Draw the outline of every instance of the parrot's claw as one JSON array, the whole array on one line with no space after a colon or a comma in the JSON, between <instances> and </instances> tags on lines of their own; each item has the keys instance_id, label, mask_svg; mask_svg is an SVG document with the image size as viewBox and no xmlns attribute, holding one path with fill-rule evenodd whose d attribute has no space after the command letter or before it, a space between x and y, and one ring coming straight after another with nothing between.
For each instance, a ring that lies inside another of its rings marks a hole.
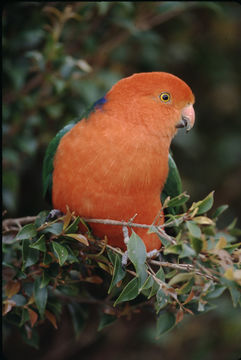
<instances>
[{"instance_id":1,"label":"parrot's claw","mask_svg":"<svg viewBox=\"0 0 241 360\"><path fill-rule=\"evenodd\" d=\"M121 263L122 265L122 269L125 270L128 260L128 251L125 251L123 255L122 254L122 259Z\"/></svg>"},{"instance_id":2,"label":"parrot's claw","mask_svg":"<svg viewBox=\"0 0 241 360\"><path fill-rule=\"evenodd\" d=\"M127 226L123 226L122 229L124 238L124 242L126 246L127 246L127 245L129 241L129 235Z\"/></svg>"},{"instance_id":3,"label":"parrot's claw","mask_svg":"<svg viewBox=\"0 0 241 360\"><path fill-rule=\"evenodd\" d=\"M64 215L60 210L56 209L52 209L49 213L46 218L46 222L47 222L57 219L57 218L62 216Z\"/></svg>"},{"instance_id":4,"label":"parrot's claw","mask_svg":"<svg viewBox=\"0 0 241 360\"><path fill-rule=\"evenodd\" d=\"M159 254L159 250L155 249L149 252L147 252L147 258L149 258L149 259L157 257Z\"/></svg>"}]
</instances>

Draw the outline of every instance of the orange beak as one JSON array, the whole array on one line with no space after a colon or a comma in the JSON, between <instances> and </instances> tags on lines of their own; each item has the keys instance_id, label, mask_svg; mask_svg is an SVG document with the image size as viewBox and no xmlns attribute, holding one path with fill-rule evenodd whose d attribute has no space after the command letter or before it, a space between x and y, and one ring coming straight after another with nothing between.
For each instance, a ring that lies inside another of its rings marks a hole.
<instances>
[{"instance_id":1,"label":"orange beak","mask_svg":"<svg viewBox=\"0 0 241 360\"><path fill-rule=\"evenodd\" d=\"M192 104L183 108L181 112L181 120L177 123L176 128L182 128L186 127L186 130L187 132L190 131L194 124L195 120L195 112Z\"/></svg>"}]
</instances>

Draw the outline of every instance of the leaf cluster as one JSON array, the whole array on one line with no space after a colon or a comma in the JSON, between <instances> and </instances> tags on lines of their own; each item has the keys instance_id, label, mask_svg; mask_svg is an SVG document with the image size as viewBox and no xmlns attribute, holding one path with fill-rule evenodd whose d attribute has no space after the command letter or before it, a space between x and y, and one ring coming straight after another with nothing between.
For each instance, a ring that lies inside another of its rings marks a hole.
<instances>
[{"instance_id":1,"label":"leaf cluster","mask_svg":"<svg viewBox=\"0 0 241 360\"><path fill-rule=\"evenodd\" d=\"M156 334L157 338L180 322L186 314L194 316L214 308L213 300L226 292L230 294L234 307L241 304L240 290L241 280L240 259L241 255L240 244L237 239L241 232L235 226L235 220L226 229L218 230L216 222L220 215L226 210L227 206L221 206L208 217L207 213L213 205L213 192L202 200L194 203L186 210L176 215L166 215L164 226L158 226L154 223L149 226L149 232L155 232L162 242L162 249L149 257L142 241L135 231L136 224L130 222L131 235L127 244L128 256L127 266L123 266L123 253L120 249L111 247L106 239L95 240L84 220L67 210L66 215L46 221L49 212L43 211L36 216L32 222L22 226L17 219L3 223L3 318L8 327L17 326L26 342L33 346L38 347L38 326L48 319L57 330L64 307L69 310L77 337L88 322L89 316L94 306L99 318L99 331L121 317L131 318L135 314L146 309L156 318ZM188 195L184 193L174 198L167 198L163 206L165 210L178 206L182 210L188 199Z\"/></svg>"}]
</instances>

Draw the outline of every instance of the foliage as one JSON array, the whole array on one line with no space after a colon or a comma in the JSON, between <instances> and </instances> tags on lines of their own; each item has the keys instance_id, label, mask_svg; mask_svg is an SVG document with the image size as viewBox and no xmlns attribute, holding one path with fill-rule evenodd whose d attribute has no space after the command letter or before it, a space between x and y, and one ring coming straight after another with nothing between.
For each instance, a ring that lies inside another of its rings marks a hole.
<instances>
[{"instance_id":1,"label":"foliage","mask_svg":"<svg viewBox=\"0 0 241 360\"><path fill-rule=\"evenodd\" d=\"M235 247L235 224L227 225L241 210L240 191L240 86L239 82L240 66L239 46L240 38L240 5L234 2L178 2L78 2L74 3L46 2L10 2L4 5L2 16L3 76L3 170L3 210L7 209L8 218L35 214L48 207L42 198L41 183L41 172L44 153L50 141L63 126L81 115L86 107L105 94L116 81L135 72L150 71L165 71L173 73L185 80L195 92L197 121L193 130L185 137L180 131L172 143L173 154L181 175L184 189L188 189L192 199L199 199L211 189L215 189L215 206L225 203L231 204L223 216L219 216L226 206L218 208L217 213L212 215L213 225L202 225L186 218L178 227L185 241L181 247L189 251L200 248L207 238L209 243L225 245L221 237ZM16 291L11 310L4 316L19 325L19 317L25 323L21 327L25 341L36 346L38 338L37 326L46 319L59 327L66 301L76 333L80 333L85 323L91 320L86 318L92 302L92 312L95 305L103 315L100 320L100 328L111 322L117 316L107 312L104 302L107 290L116 291L116 299L126 282L134 278L135 266L130 261L123 280L120 264L121 258L113 254L114 259L110 262L111 249L106 248L102 254L113 268L119 269L114 276L105 272L101 258L98 265L88 254L88 270L101 278L106 275L104 283L98 284L78 279L84 294L74 287L71 299L58 284L58 296L52 294L54 280L50 276L45 313L38 310L36 302L27 304L33 293L45 303L46 291L38 292L38 281L34 291L32 284L42 273L48 283L48 268L38 266L43 256L50 261L51 272L56 266L56 274L64 274L63 268L69 273L71 261L67 259L61 267L58 261L63 262L70 240L59 235L61 219L51 226L52 233L43 233L42 239L38 231L39 224L29 229L33 239L25 239L13 240L19 229L18 222L11 225L11 231L4 234L4 260L13 267L4 267L5 280ZM235 340L238 345L240 331L235 310L225 302L225 307L219 307L208 316L196 317L191 316L192 322L182 321L185 325L161 337L158 341L166 346L169 335L169 350L177 353L170 358L196 359L200 358L235 359L240 356L232 356ZM145 326L145 313L138 317L140 327L133 321L123 330L124 322L118 321L118 347L130 352L127 340L127 327L132 331L131 344L134 335ZM234 272L237 277L237 262L234 262L234 271L228 271L216 293L224 291L219 304L227 298L230 290L235 301L235 293L232 289ZM143 300L144 295L140 294L136 299L118 304L113 309L130 315L129 306L133 307ZM179 265L191 260L172 253L166 255L162 253L161 261ZM152 349L146 346L148 335L144 334L144 342L137 338L140 356L150 356ZM166 316L164 309L159 312L159 332L162 322L170 325L173 318ZM163 267L167 284L171 270L190 274L188 270ZM105 354L114 342L110 336L102 339ZM32 356L25 355L25 348L18 351L17 340L12 358ZM197 258L200 265L209 266L209 260L203 264L201 257L207 253L203 247ZM151 305L135 307L136 317L141 308L153 309ZM36 220L24 218L19 224L31 224ZM58 248L58 244L64 246L63 255L58 258ZM55 333L57 348L62 341L58 337L62 330ZM77 257L81 262L88 249L81 245L85 250ZM82 297L89 293L88 304L80 302ZM160 266L152 263L148 262L156 274ZM12 351L12 332L6 349ZM91 252L96 255L96 250L89 239ZM92 290L95 294L98 288L99 297L92 299ZM45 349L45 354L49 354L49 338ZM60 353L57 358L67 359L66 354ZM180 251L179 238L178 243L172 250ZM168 309L176 313L178 306L173 309L169 303ZM157 298L157 294L145 301L151 302ZM72 337L67 328L64 338ZM89 278L82 267L83 279ZM55 256L51 261L46 250ZM182 283L177 283L171 286L178 289ZM120 351L119 358L128 358ZM229 291L221 288L229 284ZM188 309L195 298L187 303ZM24 264L21 259L24 247ZM35 239L34 245L35 249L29 247ZM33 270L33 278L27 275ZM213 280L212 285L217 288L217 283ZM196 334L192 333L196 322ZM156 358L161 356L158 348ZM169 359L167 352L162 357ZM216 255L210 255L212 262ZM77 267L77 261L71 265ZM70 344L67 353L71 353ZM40 272L34 273L36 267Z\"/></svg>"},{"instance_id":2,"label":"foliage","mask_svg":"<svg viewBox=\"0 0 241 360\"><path fill-rule=\"evenodd\" d=\"M132 231L127 247L129 260L127 266L123 267L122 260L123 252L108 245L107 239L95 240L85 222L67 209L67 213L55 219L49 219L48 211L42 211L38 216L29 219L6 219L3 224L4 235L3 240L3 315L6 323L19 328L26 342L34 347L38 347L38 325L48 319L57 330L63 309L66 305L73 320L73 326L78 336L84 328L89 318L89 305L95 304L99 311L99 331L121 317L128 317L144 308L155 311L156 321L156 334L157 338L174 327L177 323L181 322L185 314L197 315L213 308L212 301L228 290L234 306L241 305L241 293L240 244L236 241L241 232L235 226L235 221L224 230L218 229L216 223L219 216L227 209L226 205L219 208L210 216L206 216L213 204L213 192L202 200L194 203L186 211L176 215L166 215L165 225L159 226L154 224L146 226L151 232L155 232L164 245L154 258L148 257L142 240L134 231L137 224L131 222L123 225L129 227ZM184 205L188 198L185 193L175 198L167 198L163 205L164 209ZM177 233L175 237L170 234L174 225ZM85 231L79 232L79 224L85 225ZM28 223L22 227L19 223L23 220Z\"/></svg>"},{"instance_id":3,"label":"foliage","mask_svg":"<svg viewBox=\"0 0 241 360\"><path fill-rule=\"evenodd\" d=\"M36 213L47 207L42 198L40 173L42 168L43 156L50 141L63 126L82 114L85 108L104 95L116 81L135 72L150 71L165 71L173 73L185 80L192 88L196 97L196 108L197 119L195 127L189 135L184 137L181 133L174 139L173 151L184 185L194 199L200 198L211 189L215 189L218 203L232 203L232 207L226 212L226 217L233 218L240 209L239 167L241 156L240 150L239 91L239 30L240 6L232 2L185 2L78 2L74 3L18 2L6 4L3 11L3 150L3 206L8 212L8 216L16 217Z\"/></svg>"}]
</instances>

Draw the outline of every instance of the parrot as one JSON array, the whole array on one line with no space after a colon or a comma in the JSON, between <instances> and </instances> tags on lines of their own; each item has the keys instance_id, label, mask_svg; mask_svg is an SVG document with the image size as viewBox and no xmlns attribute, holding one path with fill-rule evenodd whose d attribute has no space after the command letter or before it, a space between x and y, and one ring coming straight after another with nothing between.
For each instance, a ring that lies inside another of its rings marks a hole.
<instances>
[{"instance_id":1,"label":"parrot","mask_svg":"<svg viewBox=\"0 0 241 360\"><path fill-rule=\"evenodd\" d=\"M170 153L170 147L172 140L179 128L184 128L188 131L193 127L195 120L194 104L195 100L192 90L181 78L169 73L156 71L137 73L121 79L100 99L96 102L86 114L65 126L50 143L47 149L43 164L43 184L45 196L49 196L54 208L66 213L67 207L78 216L91 219L109 219L128 222L131 218L134 223L151 225L156 220L160 225L164 223L164 213L162 209L162 203L167 196L175 196L182 192L180 176L175 163ZM100 223L90 223L93 235L102 240L106 235L108 244L126 251L122 227ZM158 235L147 231L149 229L136 227L135 232L143 241L147 252L160 249L162 245Z\"/></svg>"}]
</instances>

